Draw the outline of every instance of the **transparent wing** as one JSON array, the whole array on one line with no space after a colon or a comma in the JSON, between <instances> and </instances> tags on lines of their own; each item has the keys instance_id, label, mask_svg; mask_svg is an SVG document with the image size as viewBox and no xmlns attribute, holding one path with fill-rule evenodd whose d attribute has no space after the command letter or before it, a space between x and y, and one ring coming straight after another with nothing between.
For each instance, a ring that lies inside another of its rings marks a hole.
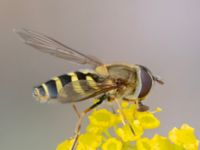
<instances>
[{"instance_id":1,"label":"transparent wing","mask_svg":"<svg viewBox=\"0 0 200 150\"><path fill-rule=\"evenodd\" d=\"M89 80L77 80L79 81L74 81L66 85L60 90L58 100L62 103L66 103L82 101L99 95L115 89L118 87L114 84L111 84L95 83Z\"/></svg>"},{"instance_id":2,"label":"transparent wing","mask_svg":"<svg viewBox=\"0 0 200 150\"><path fill-rule=\"evenodd\" d=\"M96 59L93 58L85 55L63 44L59 42L52 38L40 33L26 29L14 29L14 32L16 32L26 44L31 46L43 52L48 53L57 57L64 59L81 64L89 64L95 67L101 65L102 65L102 63Z\"/></svg>"}]
</instances>

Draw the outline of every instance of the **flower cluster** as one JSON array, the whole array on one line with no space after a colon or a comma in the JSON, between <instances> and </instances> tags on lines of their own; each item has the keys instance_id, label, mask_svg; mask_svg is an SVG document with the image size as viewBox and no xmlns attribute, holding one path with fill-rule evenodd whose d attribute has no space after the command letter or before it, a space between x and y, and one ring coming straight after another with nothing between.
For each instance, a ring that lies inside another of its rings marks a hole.
<instances>
[{"instance_id":1,"label":"flower cluster","mask_svg":"<svg viewBox=\"0 0 200 150\"><path fill-rule=\"evenodd\" d=\"M121 105L122 110L117 110L116 112L112 112L105 109L94 110L88 118L89 120L89 124L86 129L85 133L81 134L78 140L76 150L198 150L199 142L196 137L194 133L194 129L187 124L183 124L180 129L174 128L169 132L168 137L161 136L156 134L151 138L144 137L144 131L157 128L160 126L160 121L156 118L154 114L162 109L158 108L153 112L138 112L134 104L130 104L126 102L122 102ZM63 142L57 146L57 150L70 150L74 140L70 139ZM126 121L124 121L124 114Z\"/></svg>"}]
</instances>

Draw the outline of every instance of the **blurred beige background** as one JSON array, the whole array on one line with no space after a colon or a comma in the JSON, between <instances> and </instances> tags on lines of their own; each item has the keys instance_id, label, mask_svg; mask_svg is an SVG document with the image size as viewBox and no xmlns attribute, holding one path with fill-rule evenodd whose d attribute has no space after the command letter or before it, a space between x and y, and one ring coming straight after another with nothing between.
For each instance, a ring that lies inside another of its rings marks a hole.
<instances>
[{"instance_id":1,"label":"blurred beige background","mask_svg":"<svg viewBox=\"0 0 200 150\"><path fill-rule=\"evenodd\" d=\"M17 36L12 31L13 28L19 28L23 27L28 28L44 33L53 37L69 46L79 50L84 53L96 56L108 63L117 62L135 63L147 66L156 74L158 74L164 78L166 82L165 86L156 85L148 100L145 103L153 109L159 106L163 108L162 112L157 115L161 121L161 127L155 132L166 136L168 131L175 126L179 127L183 123L187 122L198 130L198 135L200 138L200 121L199 117L200 111L200 100L199 96L200 90L200 0L83 0L0 0L0 143L1 149L8 150L16 149L17 150L54 150L57 144L73 134L74 126L76 122L76 117L70 105L65 105L57 104L53 105L47 104L40 104L32 99L32 87L56 75L75 70L79 68L84 68L50 56L41 53L21 43ZM85 102L78 105L82 108L86 107L91 102Z\"/></svg>"}]
</instances>

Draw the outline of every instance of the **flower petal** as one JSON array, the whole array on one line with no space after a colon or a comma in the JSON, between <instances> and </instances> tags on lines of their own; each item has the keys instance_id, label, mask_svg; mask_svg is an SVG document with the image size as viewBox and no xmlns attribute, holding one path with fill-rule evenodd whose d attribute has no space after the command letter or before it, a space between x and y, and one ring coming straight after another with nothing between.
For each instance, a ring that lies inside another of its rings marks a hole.
<instances>
[{"instance_id":1,"label":"flower petal","mask_svg":"<svg viewBox=\"0 0 200 150\"><path fill-rule=\"evenodd\" d=\"M135 133L132 132L130 126L126 124L126 126L125 124L122 128L118 128L116 131L116 134L125 142L134 141L141 137L141 136L143 133L144 132L143 129L138 120L135 120L133 124L131 124L132 127Z\"/></svg>"},{"instance_id":2,"label":"flower petal","mask_svg":"<svg viewBox=\"0 0 200 150\"><path fill-rule=\"evenodd\" d=\"M103 150L122 150L122 145L121 141L120 141L115 138L110 138L103 144L102 149Z\"/></svg>"},{"instance_id":3,"label":"flower petal","mask_svg":"<svg viewBox=\"0 0 200 150\"><path fill-rule=\"evenodd\" d=\"M194 128L191 127L187 124L183 124L180 129L174 128L169 132L169 138L173 143L178 145L181 146L187 150L198 150L199 142L196 137L194 133Z\"/></svg>"},{"instance_id":4,"label":"flower petal","mask_svg":"<svg viewBox=\"0 0 200 150\"><path fill-rule=\"evenodd\" d=\"M156 128L160 126L160 122L152 113L148 112L138 112L137 114L137 118L140 122L143 128L146 129L152 129Z\"/></svg>"},{"instance_id":5,"label":"flower petal","mask_svg":"<svg viewBox=\"0 0 200 150\"><path fill-rule=\"evenodd\" d=\"M71 150L71 149L74 139L70 139L72 140L66 140L58 145L56 150Z\"/></svg>"}]
</instances>

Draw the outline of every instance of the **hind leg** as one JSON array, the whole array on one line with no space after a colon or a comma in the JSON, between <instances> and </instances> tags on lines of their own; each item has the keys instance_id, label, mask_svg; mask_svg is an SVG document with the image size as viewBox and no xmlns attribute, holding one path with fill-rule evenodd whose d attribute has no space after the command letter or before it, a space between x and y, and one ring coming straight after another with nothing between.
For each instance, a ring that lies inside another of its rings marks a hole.
<instances>
[{"instance_id":1,"label":"hind leg","mask_svg":"<svg viewBox=\"0 0 200 150\"><path fill-rule=\"evenodd\" d=\"M104 100L105 96L104 95L100 97L99 100L99 101L92 105L88 108L86 109L81 113L75 129L75 136L73 144L71 150L74 150L80 134L80 132L82 121L85 115L87 115L88 111L89 112L102 103L105 99Z\"/></svg>"},{"instance_id":2,"label":"hind leg","mask_svg":"<svg viewBox=\"0 0 200 150\"><path fill-rule=\"evenodd\" d=\"M73 103L72 102L72 106L74 110L78 117L79 119L81 115L80 114L75 104Z\"/></svg>"}]
</instances>

